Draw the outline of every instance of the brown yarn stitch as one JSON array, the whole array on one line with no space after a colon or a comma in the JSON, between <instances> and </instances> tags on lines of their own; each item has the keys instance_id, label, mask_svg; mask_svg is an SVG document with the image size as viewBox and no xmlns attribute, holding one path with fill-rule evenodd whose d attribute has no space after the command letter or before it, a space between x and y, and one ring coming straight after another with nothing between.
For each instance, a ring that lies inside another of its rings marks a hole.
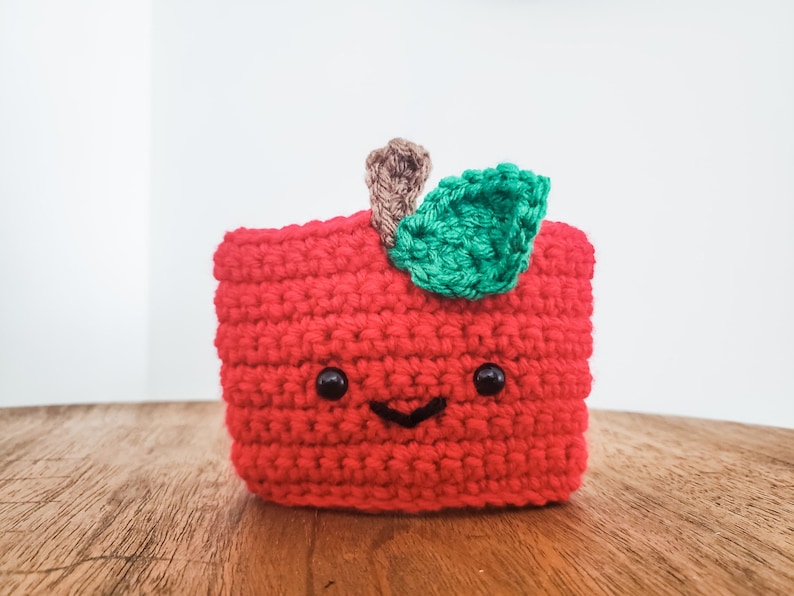
<instances>
[{"instance_id":1,"label":"brown yarn stitch","mask_svg":"<svg viewBox=\"0 0 794 596\"><path fill-rule=\"evenodd\" d=\"M399 221L405 216L415 211L417 199L430 173L431 163L429 152L421 146L401 138L394 138L384 147L371 152L366 161L366 183L370 190L370 198L372 210L372 225L377 230L384 245L390 248L394 246L394 236Z\"/></svg>"}]
</instances>

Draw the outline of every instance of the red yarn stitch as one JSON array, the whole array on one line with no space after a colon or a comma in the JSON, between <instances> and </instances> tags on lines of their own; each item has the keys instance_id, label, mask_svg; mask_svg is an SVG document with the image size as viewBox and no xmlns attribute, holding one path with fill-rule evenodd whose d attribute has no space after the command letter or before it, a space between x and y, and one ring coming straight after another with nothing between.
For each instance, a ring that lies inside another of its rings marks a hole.
<instances>
[{"instance_id":1,"label":"red yarn stitch","mask_svg":"<svg viewBox=\"0 0 794 596\"><path fill-rule=\"evenodd\" d=\"M592 299L593 249L583 233L563 223L545 221L535 241L530 267L513 291L475 301L438 297L411 284L409 276L390 265L377 233L371 226L369 212L275 230L240 229L226 234L215 255L215 276L219 281L215 302L219 325L216 338L229 431L233 439L232 461L251 492L281 504L418 512L450 507L542 504L566 500L580 484L587 457L584 434L587 424L586 398L592 385L588 362L592 349ZM446 409L409 429L381 419L369 409L369 400L386 401L391 408L408 413L437 397L446 398ZM349 380L348 392L337 402L320 399L313 383L325 366L341 367ZM479 396L471 380L475 369L484 362L496 362L504 371L507 383L499 395Z\"/></svg>"}]
</instances>

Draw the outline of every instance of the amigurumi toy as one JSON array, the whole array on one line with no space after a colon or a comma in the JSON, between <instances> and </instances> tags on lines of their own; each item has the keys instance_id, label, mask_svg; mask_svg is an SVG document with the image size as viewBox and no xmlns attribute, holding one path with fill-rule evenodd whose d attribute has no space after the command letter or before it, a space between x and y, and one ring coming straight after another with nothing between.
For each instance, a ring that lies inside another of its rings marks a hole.
<instances>
[{"instance_id":1,"label":"amigurumi toy","mask_svg":"<svg viewBox=\"0 0 794 596\"><path fill-rule=\"evenodd\" d=\"M591 386L593 248L581 231L563 223L544 221L549 179L509 164L444 179L415 207L431 166L424 148L396 138L368 157L366 178L373 208L350 216L275 229L240 229L227 233L215 256L217 335L227 426L233 440L231 460L252 493L283 505L417 512L453 507L520 506L564 501L579 487L586 464L587 397Z\"/></svg>"}]
</instances>

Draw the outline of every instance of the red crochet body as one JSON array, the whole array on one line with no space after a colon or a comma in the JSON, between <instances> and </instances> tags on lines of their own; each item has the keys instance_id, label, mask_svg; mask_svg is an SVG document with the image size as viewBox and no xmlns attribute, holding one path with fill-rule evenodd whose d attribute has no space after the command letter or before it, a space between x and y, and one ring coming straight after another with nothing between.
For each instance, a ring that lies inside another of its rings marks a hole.
<instances>
[{"instance_id":1,"label":"red crochet body","mask_svg":"<svg viewBox=\"0 0 794 596\"><path fill-rule=\"evenodd\" d=\"M229 431L233 439L232 462L252 493L281 504L349 508L367 511L427 511L450 507L541 504L565 500L580 484L587 457L584 435L588 420L584 401L590 391L593 249L583 233L566 224L545 221L535 240L530 266L512 292L475 301L439 297L412 285L409 275L391 266L371 222L369 210L354 215L275 230L241 229L228 233L215 254L215 277L220 281L215 300L219 325L216 338ZM410 429L380 419L368 407L370 400L387 401L390 407L407 413L437 397L446 398L447 409ZM336 403L319 398L314 385L318 372L328 365L345 370L350 390ZM507 385L494 397L480 396L471 381L476 367L485 362L497 363L505 372Z\"/></svg>"}]
</instances>

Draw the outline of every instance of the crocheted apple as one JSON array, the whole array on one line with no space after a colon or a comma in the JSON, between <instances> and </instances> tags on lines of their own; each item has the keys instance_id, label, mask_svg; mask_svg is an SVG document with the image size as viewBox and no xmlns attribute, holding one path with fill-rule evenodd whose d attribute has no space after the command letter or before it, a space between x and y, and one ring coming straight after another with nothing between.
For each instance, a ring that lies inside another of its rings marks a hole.
<instances>
[{"instance_id":1,"label":"crocheted apple","mask_svg":"<svg viewBox=\"0 0 794 596\"><path fill-rule=\"evenodd\" d=\"M415 210L415 201L430 169L425 150L397 139L367 159L372 210L326 221L275 229L239 229L226 235L215 256L215 275L219 282L215 301L219 324L216 339L234 465L252 493L285 505L351 508L366 511L429 511L446 507L520 505L564 501L579 486L586 464L587 412L584 401L590 390L593 250L583 233L563 223L544 221L549 180L508 164L443 180Z\"/></svg>"}]
</instances>

